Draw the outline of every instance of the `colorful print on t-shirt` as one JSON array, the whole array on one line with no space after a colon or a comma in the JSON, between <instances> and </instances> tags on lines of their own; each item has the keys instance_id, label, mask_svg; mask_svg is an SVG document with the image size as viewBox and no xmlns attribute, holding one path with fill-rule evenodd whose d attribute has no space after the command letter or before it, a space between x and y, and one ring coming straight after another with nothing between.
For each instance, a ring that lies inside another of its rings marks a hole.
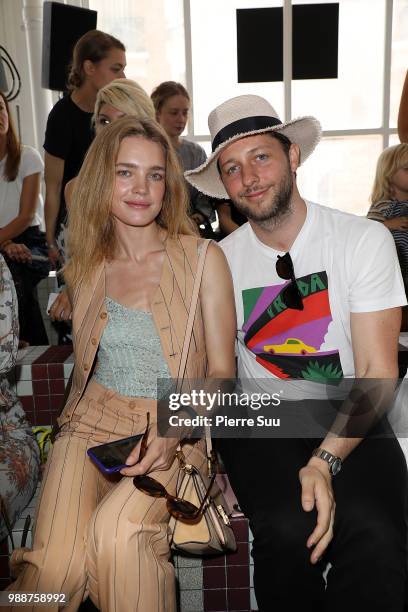
<instances>
[{"instance_id":1,"label":"colorful print on t-shirt","mask_svg":"<svg viewBox=\"0 0 408 612\"><path fill-rule=\"evenodd\" d=\"M242 290L244 313L244 322L243 329L245 333L244 341L248 349L256 355L256 361L275 376L282 379L299 378L323 383L339 381L343 374L338 350L323 350L324 340L332 319L328 294L328 281L326 271L321 271L297 279L297 284L302 296L304 309L298 310L287 307L282 296L282 292L290 281L272 286Z\"/></svg>"}]
</instances>

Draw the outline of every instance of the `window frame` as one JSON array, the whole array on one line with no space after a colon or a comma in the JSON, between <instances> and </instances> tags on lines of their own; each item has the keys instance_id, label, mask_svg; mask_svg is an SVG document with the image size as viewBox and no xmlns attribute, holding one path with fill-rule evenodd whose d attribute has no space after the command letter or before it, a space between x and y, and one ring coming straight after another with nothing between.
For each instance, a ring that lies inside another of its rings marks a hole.
<instances>
[{"instance_id":1,"label":"window frame","mask_svg":"<svg viewBox=\"0 0 408 612\"><path fill-rule=\"evenodd\" d=\"M347 130L322 130L322 137L378 135L382 136L382 143L383 149L389 146L390 135L397 134L397 128L390 128L391 67L392 57L393 0L385 0L384 43L384 63L382 105L382 125L378 127L360 129L356 128ZM283 0L283 29L284 33L283 40L283 79L284 121L288 121L292 118L292 0ZM183 0L184 12L186 87L194 101L193 80L193 66L191 36L191 20L190 5L192 0ZM194 116L191 112L188 124L187 135L189 139L198 142L210 142L211 138L208 134L195 133L194 126Z\"/></svg>"}]
</instances>

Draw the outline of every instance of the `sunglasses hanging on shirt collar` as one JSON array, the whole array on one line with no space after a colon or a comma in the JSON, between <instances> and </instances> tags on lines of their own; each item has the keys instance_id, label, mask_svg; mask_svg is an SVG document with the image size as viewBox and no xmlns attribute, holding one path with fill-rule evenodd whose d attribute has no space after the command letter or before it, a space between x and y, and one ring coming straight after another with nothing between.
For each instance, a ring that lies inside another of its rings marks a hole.
<instances>
[{"instance_id":1,"label":"sunglasses hanging on shirt collar","mask_svg":"<svg viewBox=\"0 0 408 612\"><path fill-rule=\"evenodd\" d=\"M284 302L287 307L298 310L303 310L304 308L302 296L298 287L295 276L293 263L289 251L284 256L277 256L278 258L276 262L276 271L279 277L285 280L290 280L291 282L285 287L281 293Z\"/></svg>"}]
</instances>

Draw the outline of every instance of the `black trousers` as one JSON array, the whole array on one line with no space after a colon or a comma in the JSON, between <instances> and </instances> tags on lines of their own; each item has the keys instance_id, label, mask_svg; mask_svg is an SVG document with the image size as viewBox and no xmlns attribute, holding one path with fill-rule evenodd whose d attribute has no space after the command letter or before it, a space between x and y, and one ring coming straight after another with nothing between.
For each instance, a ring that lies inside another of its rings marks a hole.
<instances>
[{"instance_id":1,"label":"black trousers","mask_svg":"<svg viewBox=\"0 0 408 612\"><path fill-rule=\"evenodd\" d=\"M333 540L320 563L312 565L309 560L311 551L306 548L306 541L316 525L316 512L305 513L301 506L301 490L298 473L310 458L313 448L319 445L320 440L290 439L219 439L214 441L223 460L233 488L243 511L248 518L253 535L254 586L260 612L277 612L294 610L336 612L351 610L363 612L402 612L404 605L407 553L407 469L405 459L397 440L392 437L387 439L367 438L353 451L343 464L343 469L333 480L336 508ZM329 561L332 565L327 577L327 589L322 574Z\"/></svg>"},{"instance_id":2,"label":"black trousers","mask_svg":"<svg viewBox=\"0 0 408 612\"><path fill-rule=\"evenodd\" d=\"M6 261L12 275L18 300L19 325L20 329L19 338L27 342L31 345L48 345L48 338L42 317L38 297L37 286L40 281L48 275L49 265L46 263L38 263L31 265L17 262L6 257ZM31 250L33 254L42 255L46 254L45 239L44 235L37 226L33 226L24 231L20 236L13 238L14 242L24 244Z\"/></svg>"},{"instance_id":3,"label":"black trousers","mask_svg":"<svg viewBox=\"0 0 408 612\"><path fill-rule=\"evenodd\" d=\"M38 297L37 286L41 279L35 272L33 272L24 264L12 261L7 258L7 263L10 269L13 279L15 285L18 303L20 334L20 340L26 341L31 345L48 345L48 338L42 317Z\"/></svg>"}]
</instances>

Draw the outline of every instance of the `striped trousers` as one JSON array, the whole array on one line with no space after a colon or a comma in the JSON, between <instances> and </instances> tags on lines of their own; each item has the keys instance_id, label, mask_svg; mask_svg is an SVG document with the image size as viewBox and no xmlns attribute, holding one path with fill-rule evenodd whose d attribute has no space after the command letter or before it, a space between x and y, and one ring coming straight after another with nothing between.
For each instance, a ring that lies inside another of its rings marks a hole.
<instances>
[{"instance_id":1,"label":"striped trousers","mask_svg":"<svg viewBox=\"0 0 408 612\"><path fill-rule=\"evenodd\" d=\"M135 488L131 478L118 475L106 476L88 458L86 452L89 447L143 432L146 426L146 411L150 411L154 421L156 417L156 401L147 399L123 397L91 380L71 420L59 434L49 457L36 515L34 537L32 550L20 549L13 552L11 564L22 571L8 590L41 593L65 593L69 602L64 606L42 607L38 604L25 610L77 610L84 598L89 595L96 606L103 612L176 612L174 567L171 563L168 541L168 515L165 499L149 497ZM169 470L150 473L174 495L178 473L178 464L176 459ZM200 468L205 462L202 444L186 444L184 450L189 461Z\"/></svg>"}]
</instances>

